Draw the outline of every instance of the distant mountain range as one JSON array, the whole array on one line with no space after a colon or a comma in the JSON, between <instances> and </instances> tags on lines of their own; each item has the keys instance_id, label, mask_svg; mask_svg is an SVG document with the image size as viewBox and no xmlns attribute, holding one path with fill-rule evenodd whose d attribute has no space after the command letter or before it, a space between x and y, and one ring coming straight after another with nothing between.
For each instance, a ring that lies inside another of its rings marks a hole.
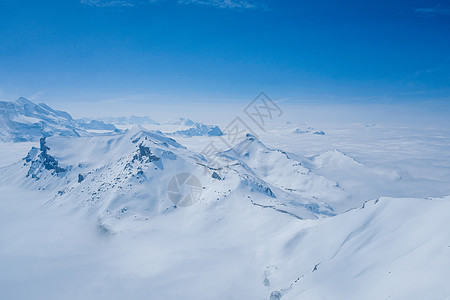
<instances>
[{"instance_id":1,"label":"distant mountain range","mask_svg":"<svg viewBox=\"0 0 450 300\"><path fill-rule=\"evenodd\" d=\"M298 127L293 130L293 133L296 134L312 134L321 135L325 135L325 132L321 130L317 130L311 127L307 126L301 126L303 127Z\"/></svg>"},{"instance_id":2,"label":"distant mountain range","mask_svg":"<svg viewBox=\"0 0 450 300\"><path fill-rule=\"evenodd\" d=\"M143 125L148 124L155 125L159 125L159 123L155 121L148 116L135 116L133 115L129 117L107 117L99 118L95 119L95 120L107 123L119 125ZM85 122L90 121L93 119L89 119L85 118L86 119L79 119Z\"/></svg>"},{"instance_id":3,"label":"distant mountain range","mask_svg":"<svg viewBox=\"0 0 450 300\"><path fill-rule=\"evenodd\" d=\"M97 130L118 131L114 125L105 123L100 121L94 121L84 122L81 120L74 120L69 113L62 111L56 110L43 103L37 104L30 101L24 98L20 98L15 101L10 102L0 101L0 141L13 142L35 141L42 137L57 136L77 137L90 135L89 130Z\"/></svg>"},{"instance_id":4,"label":"distant mountain range","mask_svg":"<svg viewBox=\"0 0 450 300\"><path fill-rule=\"evenodd\" d=\"M5 141L11 141L18 142L35 140L43 136L61 135L62 136L74 136L78 137L86 134L85 130L79 126L75 120L67 112L55 110L45 104L36 104L24 98L20 98L15 101L9 102L0 101L0 125L2 129L0 132L0 140Z\"/></svg>"},{"instance_id":5,"label":"distant mountain range","mask_svg":"<svg viewBox=\"0 0 450 300\"><path fill-rule=\"evenodd\" d=\"M73 119L71 115L64 111L56 110L43 103L36 104L25 98L20 98L12 102L0 101L0 141L7 142L14 142L37 141L42 137L59 136L70 136L74 137L87 136L112 132L121 132L115 125L128 125L129 128L135 125L151 125L156 126L163 125L146 116L114 117L110 117L94 119L85 118L81 119ZM194 137L192 136L219 136L223 135L221 129L217 126L194 122L191 119L179 118L174 121L165 124L180 126L180 129L167 133L174 136ZM156 130L161 130L158 126Z\"/></svg>"}]
</instances>

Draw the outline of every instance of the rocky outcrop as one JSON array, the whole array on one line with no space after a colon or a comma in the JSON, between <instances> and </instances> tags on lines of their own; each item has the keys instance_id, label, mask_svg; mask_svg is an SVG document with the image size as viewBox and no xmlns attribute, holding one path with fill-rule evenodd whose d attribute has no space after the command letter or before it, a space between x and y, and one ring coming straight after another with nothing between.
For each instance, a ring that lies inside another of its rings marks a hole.
<instances>
[{"instance_id":1,"label":"rocky outcrop","mask_svg":"<svg viewBox=\"0 0 450 300\"><path fill-rule=\"evenodd\" d=\"M143 143L142 142L139 146L138 152L134 155L132 162L136 161L137 160L141 162L145 162L147 163L160 160L160 158L152 154L152 153L149 147L143 145Z\"/></svg>"},{"instance_id":2,"label":"rocky outcrop","mask_svg":"<svg viewBox=\"0 0 450 300\"><path fill-rule=\"evenodd\" d=\"M32 176L30 177L35 178L39 178L43 170L47 170L52 171L57 174L67 171L65 168L60 167L58 161L52 156L47 152L51 150L46 144L46 137L42 137L40 140L40 145L39 149L35 147L32 148L24 159L26 163L30 163L30 167L26 177Z\"/></svg>"}]
</instances>

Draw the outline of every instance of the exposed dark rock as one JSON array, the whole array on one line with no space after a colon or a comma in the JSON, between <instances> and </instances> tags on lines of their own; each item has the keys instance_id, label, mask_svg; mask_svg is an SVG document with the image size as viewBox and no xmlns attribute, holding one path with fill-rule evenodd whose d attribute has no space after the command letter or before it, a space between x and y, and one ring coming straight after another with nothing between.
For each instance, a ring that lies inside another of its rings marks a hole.
<instances>
[{"instance_id":1,"label":"exposed dark rock","mask_svg":"<svg viewBox=\"0 0 450 300\"><path fill-rule=\"evenodd\" d=\"M282 293L279 291L273 291L270 296L269 300L280 300L282 296Z\"/></svg>"},{"instance_id":2,"label":"exposed dark rock","mask_svg":"<svg viewBox=\"0 0 450 300\"><path fill-rule=\"evenodd\" d=\"M149 162L158 161L160 158L152 154L152 153L149 147L145 146L141 143L139 146L138 153L134 155L132 162L133 161L138 160L142 162Z\"/></svg>"},{"instance_id":3,"label":"exposed dark rock","mask_svg":"<svg viewBox=\"0 0 450 300\"><path fill-rule=\"evenodd\" d=\"M212 178L219 180L223 180L222 179L219 174L214 171L212 174Z\"/></svg>"},{"instance_id":4,"label":"exposed dark rock","mask_svg":"<svg viewBox=\"0 0 450 300\"><path fill-rule=\"evenodd\" d=\"M78 174L78 183L81 183L85 178L82 174Z\"/></svg>"},{"instance_id":5,"label":"exposed dark rock","mask_svg":"<svg viewBox=\"0 0 450 300\"><path fill-rule=\"evenodd\" d=\"M269 195L273 198L277 198L276 197L275 195L269 187L266 187L264 191L265 193Z\"/></svg>"},{"instance_id":6,"label":"exposed dark rock","mask_svg":"<svg viewBox=\"0 0 450 300\"><path fill-rule=\"evenodd\" d=\"M58 165L58 161L52 156L47 152L51 149L46 145L46 137L42 137L40 140L40 145L39 149L35 147L32 148L24 159L27 163L31 163L30 168L28 172L27 177L31 175L33 179L34 178L39 178L38 174L42 168L42 167L47 170L53 170L57 173L65 172L66 170ZM38 154L39 150L41 152Z\"/></svg>"},{"instance_id":7,"label":"exposed dark rock","mask_svg":"<svg viewBox=\"0 0 450 300\"><path fill-rule=\"evenodd\" d=\"M26 157L23 159L27 162L29 162L33 160L33 158L35 158L39 150L38 148L34 147L32 147L32 148L28 153Z\"/></svg>"},{"instance_id":8,"label":"exposed dark rock","mask_svg":"<svg viewBox=\"0 0 450 300\"><path fill-rule=\"evenodd\" d=\"M50 149L46 144L46 137L42 137L41 139L40 137L40 151L45 154L46 154L49 149L50 151Z\"/></svg>"},{"instance_id":9,"label":"exposed dark rock","mask_svg":"<svg viewBox=\"0 0 450 300\"><path fill-rule=\"evenodd\" d=\"M42 163L47 170L55 170L56 173L64 172L66 171L65 169L58 166L58 161L52 156L47 153L50 149L46 144L46 137L44 137L40 139L40 146L41 154L40 152L39 156L41 159Z\"/></svg>"},{"instance_id":10,"label":"exposed dark rock","mask_svg":"<svg viewBox=\"0 0 450 300\"><path fill-rule=\"evenodd\" d=\"M314 272L318 270L319 263L318 265L317 263L314 267L312 272Z\"/></svg>"},{"instance_id":11,"label":"exposed dark rock","mask_svg":"<svg viewBox=\"0 0 450 300\"><path fill-rule=\"evenodd\" d=\"M55 170L56 173L64 172L67 171L63 168L58 166L58 162L55 158L50 155L43 152L39 155L41 157L43 165L44 165L45 169L50 170Z\"/></svg>"}]
</instances>

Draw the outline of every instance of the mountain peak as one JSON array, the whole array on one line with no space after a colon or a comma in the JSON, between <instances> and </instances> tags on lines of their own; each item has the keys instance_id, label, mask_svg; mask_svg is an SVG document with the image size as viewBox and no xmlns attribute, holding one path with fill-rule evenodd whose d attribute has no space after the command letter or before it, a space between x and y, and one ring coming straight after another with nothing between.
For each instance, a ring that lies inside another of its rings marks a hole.
<instances>
[{"instance_id":1,"label":"mountain peak","mask_svg":"<svg viewBox=\"0 0 450 300\"><path fill-rule=\"evenodd\" d=\"M146 128L139 124L136 124L132 126L133 127L129 129L129 132L134 133L138 133L138 132L147 130Z\"/></svg>"},{"instance_id":2,"label":"mountain peak","mask_svg":"<svg viewBox=\"0 0 450 300\"><path fill-rule=\"evenodd\" d=\"M267 149L268 149L266 145L259 140L256 136L250 133L247 133L245 137L246 137L245 140L244 140L240 143L237 145L242 144L248 145L251 144L255 144L262 148Z\"/></svg>"},{"instance_id":3,"label":"mountain peak","mask_svg":"<svg viewBox=\"0 0 450 300\"><path fill-rule=\"evenodd\" d=\"M255 141L255 140L260 142L253 134L247 133L246 135L246 139L250 141Z\"/></svg>"},{"instance_id":4,"label":"mountain peak","mask_svg":"<svg viewBox=\"0 0 450 300\"><path fill-rule=\"evenodd\" d=\"M249 133L247 133L245 137L245 139L243 139L229 150L225 151L225 153L229 153L233 152L238 154L241 155L250 155L250 153L254 153L258 151L265 151L270 149L263 143L254 135Z\"/></svg>"},{"instance_id":5,"label":"mountain peak","mask_svg":"<svg viewBox=\"0 0 450 300\"><path fill-rule=\"evenodd\" d=\"M336 149L332 149L334 150L329 150L315 157L314 158L314 162L317 167L325 167L340 168L357 166L361 165L360 163L351 157L344 153Z\"/></svg>"},{"instance_id":6,"label":"mountain peak","mask_svg":"<svg viewBox=\"0 0 450 300\"><path fill-rule=\"evenodd\" d=\"M163 145L167 147L181 148L185 149L185 147L180 144L173 139L164 135L160 132L149 130L140 125L136 125L129 129L125 134L135 143L142 140L142 139L147 140L149 139L158 144Z\"/></svg>"},{"instance_id":7,"label":"mountain peak","mask_svg":"<svg viewBox=\"0 0 450 300\"><path fill-rule=\"evenodd\" d=\"M31 105L35 106L36 104L29 100L23 97L19 97L15 102L20 105L22 106L27 105Z\"/></svg>"},{"instance_id":8,"label":"mountain peak","mask_svg":"<svg viewBox=\"0 0 450 300\"><path fill-rule=\"evenodd\" d=\"M194 126L195 124L195 122L190 119L181 117L179 117L172 121L171 124L176 125L190 126Z\"/></svg>"}]
</instances>

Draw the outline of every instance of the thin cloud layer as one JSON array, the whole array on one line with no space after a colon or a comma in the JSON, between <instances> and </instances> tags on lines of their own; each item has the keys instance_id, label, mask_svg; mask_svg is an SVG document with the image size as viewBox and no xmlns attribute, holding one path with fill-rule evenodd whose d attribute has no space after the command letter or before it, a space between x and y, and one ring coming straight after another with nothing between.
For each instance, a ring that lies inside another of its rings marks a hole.
<instances>
[{"instance_id":1,"label":"thin cloud layer","mask_svg":"<svg viewBox=\"0 0 450 300\"><path fill-rule=\"evenodd\" d=\"M450 8L435 7L433 8L419 8L415 9L416 14L417 13L429 15L450 15Z\"/></svg>"},{"instance_id":2,"label":"thin cloud layer","mask_svg":"<svg viewBox=\"0 0 450 300\"><path fill-rule=\"evenodd\" d=\"M245 0L178 0L177 3L187 5L193 4L196 5L205 5L223 9L256 9L263 8L263 6L254 2ZM144 4L149 3L153 3L163 1L161 0L148 0L144 1L140 0L81 0L80 3L85 4L90 6L105 7L130 7Z\"/></svg>"},{"instance_id":3,"label":"thin cloud layer","mask_svg":"<svg viewBox=\"0 0 450 300\"><path fill-rule=\"evenodd\" d=\"M218 8L229 9L256 9L260 7L256 4L252 2L243 0L179 0L178 3L183 4L191 4L204 5L213 6Z\"/></svg>"},{"instance_id":4,"label":"thin cloud layer","mask_svg":"<svg viewBox=\"0 0 450 300\"><path fill-rule=\"evenodd\" d=\"M134 0L81 0L80 2L81 4L85 4L90 6L105 7L132 7L138 5L149 3L154 3L160 1L158 0L148 0L144 1Z\"/></svg>"},{"instance_id":5,"label":"thin cloud layer","mask_svg":"<svg viewBox=\"0 0 450 300\"><path fill-rule=\"evenodd\" d=\"M80 2L81 4L85 4L90 6L105 7L124 6L133 6L136 4L131 1L111 0L81 0Z\"/></svg>"}]
</instances>

